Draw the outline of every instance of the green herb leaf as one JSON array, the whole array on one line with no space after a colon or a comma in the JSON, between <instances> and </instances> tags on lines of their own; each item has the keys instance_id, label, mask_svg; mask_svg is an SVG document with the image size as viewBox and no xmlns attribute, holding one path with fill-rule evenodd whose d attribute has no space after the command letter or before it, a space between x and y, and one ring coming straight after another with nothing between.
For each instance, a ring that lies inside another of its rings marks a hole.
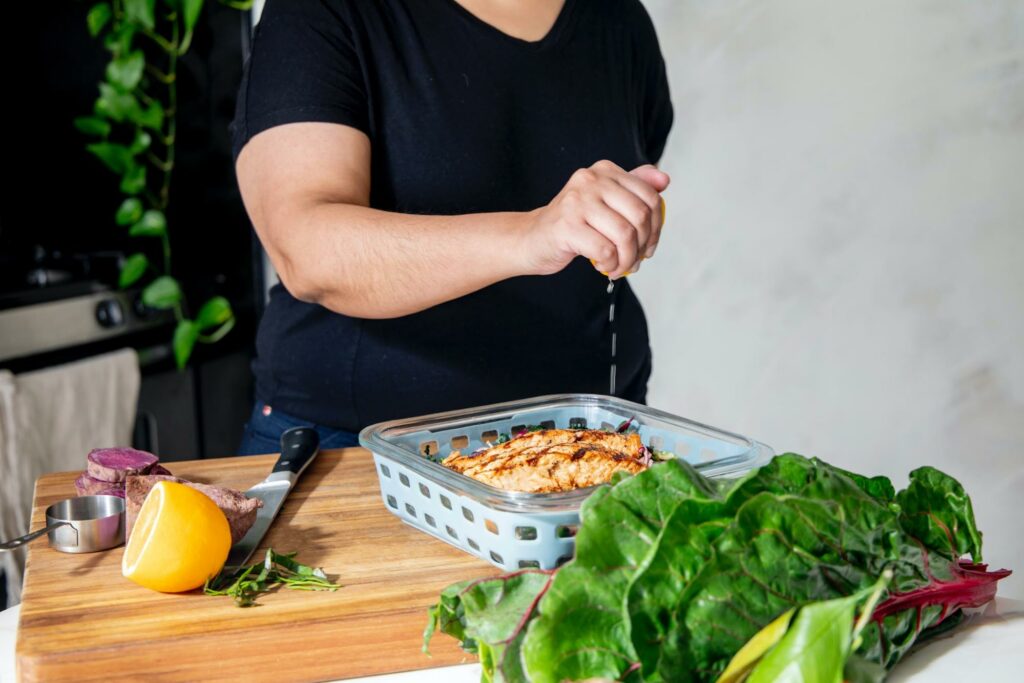
<instances>
[{"instance_id":1,"label":"green herb leaf","mask_svg":"<svg viewBox=\"0 0 1024 683\"><path fill-rule=\"evenodd\" d=\"M182 293L178 282L172 277L164 275L157 278L142 291L142 300L145 305L158 309L169 309L180 303L182 297Z\"/></svg>"},{"instance_id":2,"label":"green herb leaf","mask_svg":"<svg viewBox=\"0 0 1024 683\"><path fill-rule=\"evenodd\" d=\"M155 0L123 0L125 14L127 19L140 25L147 29L153 30L155 24L154 18L155 14Z\"/></svg>"},{"instance_id":3,"label":"green herb leaf","mask_svg":"<svg viewBox=\"0 0 1024 683\"><path fill-rule=\"evenodd\" d=\"M106 78L108 82L123 92L129 92L136 88L141 80L145 64L145 60L142 50L137 50L125 55L120 56L108 63L106 70Z\"/></svg>"},{"instance_id":4,"label":"green herb leaf","mask_svg":"<svg viewBox=\"0 0 1024 683\"><path fill-rule=\"evenodd\" d=\"M96 38L112 17L112 10L110 4L106 2L101 2L92 6L87 15L87 23L89 32L92 37Z\"/></svg>"},{"instance_id":5,"label":"green herb leaf","mask_svg":"<svg viewBox=\"0 0 1024 683\"><path fill-rule=\"evenodd\" d=\"M123 193L130 195L137 195L142 193L146 186L147 169L144 165L136 163L133 158L121 179L120 188Z\"/></svg>"},{"instance_id":6,"label":"green herb leaf","mask_svg":"<svg viewBox=\"0 0 1024 683\"><path fill-rule=\"evenodd\" d=\"M232 597L238 607L248 607L256 604L259 595L280 586L296 590L319 591L335 591L343 586L330 580L322 569L303 565L294 560L296 553L280 554L269 548L263 562L231 572L223 572L208 580L203 591L208 595Z\"/></svg>"},{"instance_id":7,"label":"green herb leaf","mask_svg":"<svg viewBox=\"0 0 1024 683\"><path fill-rule=\"evenodd\" d=\"M186 319L179 321L173 336L173 347L176 364L179 370L183 369L187 364L199 335L199 327L194 321Z\"/></svg>"},{"instance_id":8,"label":"green herb leaf","mask_svg":"<svg viewBox=\"0 0 1024 683\"><path fill-rule=\"evenodd\" d=\"M87 145L86 149L100 159L104 164L108 168L115 173L120 174L124 173L132 162L132 155L129 149L123 145L106 142L99 142Z\"/></svg>"},{"instance_id":9,"label":"green herb leaf","mask_svg":"<svg viewBox=\"0 0 1024 683\"><path fill-rule=\"evenodd\" d=\"M148 267L149 262L145 254L141 253L135 253L125 259L122 265L119 277L119 287L123 289L130 286L139 280L143 275Z\"/></svg>"},{"instance_id":10,"label":"green herb leaf","mask_svg":"<svg viewBox=\"0 0 1024 683\"><path fill-rule=\"evenodd\" d=\"M90 116L88 117L78 117L74 119L74 124L77 129L85 134L106 137L111 132L111 126L109 122L99 117Z\"/></svg>"},{"instance_id":11,"label":"green herb leaf","mask_svg":"<svg viewBox=\"0 0 1024 683\"><path fill-rule=\"evenodd\" d=\"M132 236L140 236L159 237L166 234L166 218L162 211L151 209L146 211L138 221L130 227L129 234Z\"/></svg>"},{"instance_id":12,"label":"green herb leaf","mask_svg":"<svg viewBox=\"0 0 1024 683\"><path fill-rule=\"evenodd\" d=\"M117 225L124 226L133 224L141 218L143 213L143 207L142 203L139 199L132 197L124 200L117 210L115 218Z\"/></svg>"}]
</instances>

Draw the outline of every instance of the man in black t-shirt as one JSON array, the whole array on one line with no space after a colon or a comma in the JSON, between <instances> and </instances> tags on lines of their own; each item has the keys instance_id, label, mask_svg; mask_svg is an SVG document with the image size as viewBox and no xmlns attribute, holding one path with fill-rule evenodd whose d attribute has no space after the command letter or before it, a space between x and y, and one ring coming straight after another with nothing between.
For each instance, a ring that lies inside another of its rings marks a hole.
<instances>
[{"instance_id":1,"label":"man in black t-shirt","mask_svg":"<svg viewBox=\"0 0 1024 683\"><path fill-rule=\"evenodd\" d=\"M551 393L594 392L644 402L652 361L643 310L623 277L655 253L662 227L662 193L670 179L656 168L673 118L664 65L650 18L638 0L269 0L256 30L232 126L238 180L248 213L284 285L275 287L259 329L255 367L258 399L241 451L274 452L280 430L297 422L317 425L326 447L350 445L358 429L377 421Z\"/></svg>"}]
</instances>

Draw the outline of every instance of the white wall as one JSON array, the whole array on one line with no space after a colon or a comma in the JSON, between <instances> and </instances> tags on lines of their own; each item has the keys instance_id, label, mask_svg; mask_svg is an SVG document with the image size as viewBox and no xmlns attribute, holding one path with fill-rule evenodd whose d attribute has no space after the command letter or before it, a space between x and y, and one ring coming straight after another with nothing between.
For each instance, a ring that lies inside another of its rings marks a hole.
<instances>
[{"instance_id":1,"label":"white wall","mask_svg":"<svg viewBox=\"0 0 1024 683\"><path fill-rule=\"evenodd\" d=\"M753 436L777 448L817 456L865 473L885 473L901 486L916 465L933 464L958 477L972 494L991 564L1017 569L1002 593L1024 598L1024 360L1024 3L1019 0L861 0L841 3L816 0L647 0L668 63L676 120L662 167L672 175L666 231L658 255L630 280L641 295L651 327L655 367L648 401L654 406Z\"/></svg>"}]
</instances>

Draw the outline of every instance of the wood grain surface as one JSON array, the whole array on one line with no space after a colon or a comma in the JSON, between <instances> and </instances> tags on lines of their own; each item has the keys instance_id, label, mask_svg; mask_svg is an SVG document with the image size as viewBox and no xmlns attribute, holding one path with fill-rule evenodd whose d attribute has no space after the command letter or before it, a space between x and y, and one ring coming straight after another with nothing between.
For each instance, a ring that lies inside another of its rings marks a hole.
<instances>
[{"instance_id":1,"label":"wood grain surface","mask_svg":"<svg viewBox=\"0 0 1024 683\"><path fill-rule=\"evenodd\" d=\"M357 448L322 452L299 481L254 558L270 547L282 552L298 550L300 562L321 566L345 586L333 594L282 590L261 597L259 607L237 608L230 598L205 596L200 592L172 595L149 591L121 577L120 566L123 548L81 556L50 550L44 537L30 546L16 650L18 672L21 681L141 679L148 681L321 681L449 665L469 660L449 636L435 637L429 658L420 651L427 607L435 601L440 590L453 581L498 574L494 567L402 523L382 505L372 458L367 451ZM175 476L245 490L269 474L276 455L168 463ZM74 494L74 472L41 476L36 485L32 528L43 526L45 506Z\"/></svg>"}]
</instances>

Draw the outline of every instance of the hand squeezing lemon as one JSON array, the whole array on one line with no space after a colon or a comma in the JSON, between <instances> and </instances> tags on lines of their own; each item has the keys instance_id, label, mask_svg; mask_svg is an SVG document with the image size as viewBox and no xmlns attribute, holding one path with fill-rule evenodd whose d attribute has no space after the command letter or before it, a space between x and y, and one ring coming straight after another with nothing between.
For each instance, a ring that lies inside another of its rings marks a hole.
<instances>
[{"instance_id":1,"label":"hand squeezing lemon","mask_svg":"<svg viewBox=\"0 0 1024 683\"><path fill-rule=\"evenodd\" d=\"M665 222L666 212L666 203L664 197L660 197L660 203L661 225L663 227ZM596 263L594 259L590 259L591 264L596 267ZM632 273L628 271L623 274L624 278ZM599 271L603 275L607 277L608 273ZM646 255L644 258L647 259Z\"/></svg>"}]
</instances>

